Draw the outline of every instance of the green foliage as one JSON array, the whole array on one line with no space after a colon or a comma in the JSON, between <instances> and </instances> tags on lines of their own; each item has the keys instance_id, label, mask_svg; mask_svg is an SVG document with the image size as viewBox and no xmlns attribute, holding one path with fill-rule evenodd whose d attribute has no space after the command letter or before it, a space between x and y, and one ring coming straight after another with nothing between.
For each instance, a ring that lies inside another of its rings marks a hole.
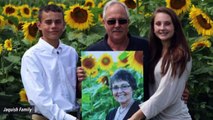
<instances>
[{"instance_id":1,"label":"green foliage","mask_svg":"<svg viewBox=\"0 0 213 120\"><path fill-rule=\"evenodd\" d=\"M210 49L204 48L202 48L196 51L192 54L193 62L193 66L191 75L188 84L190 92L190 97L189 102L188 104L191 112L196 120L204 119L206 120L210 120L210 118L213 118L213 114L210 112L213 111L213 86L213 48L211 47ZM210 40L213 42L213 39Z\"/></svg>"}]
</instances>

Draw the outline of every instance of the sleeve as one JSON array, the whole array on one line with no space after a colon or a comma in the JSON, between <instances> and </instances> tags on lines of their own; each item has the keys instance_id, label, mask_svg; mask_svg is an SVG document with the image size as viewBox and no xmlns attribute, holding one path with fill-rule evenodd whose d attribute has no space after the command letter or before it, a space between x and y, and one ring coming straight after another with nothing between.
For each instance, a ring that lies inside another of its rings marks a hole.
<instances>
[{"instance_id":1,"label":"sleeve","mask_svg":"<svg viewBox=\"0 0 213 120\"><path fill-rule=\"evenodd\" d=\"M186 68L182 75L179 78L178 75L175 77L171 77L171 72L172 72L171 68L171 64L170 66L167 73L160 79L160 82L158 87L154 94L146 101L140 105L140 108L146 117L148 119L149 119L155 116L161 112L165 109L173 104L179 99L181 99L182 94L187 80L190 73L192 64L191 61L189 61L186 66ZM159 68L156 69L160 69L160 66Z\"/></svg>"},{"instance_id":2,"label":"sleeve","mask_svg":"<svg viewBox=\"0 0 213 120\"><path fill-rule=\"evenodd\" d=\"M45 86L45 79L42 74L44 74L44 71L42 70L42 66L40 66L38 62L39 61L35 62L36 60L29 56L25 56L22 58L21 69L21 75L23 84L27 94L28 100L31 103L29 104L35 105L36 108L46 117L51 120L54 119L61 120L65 119L70 120L76 120L76 118L71 116L68 114L63 110L59 108L57 104L54 104L50 94L49 94L47 89Z\"/></svg>"}]
</instances>

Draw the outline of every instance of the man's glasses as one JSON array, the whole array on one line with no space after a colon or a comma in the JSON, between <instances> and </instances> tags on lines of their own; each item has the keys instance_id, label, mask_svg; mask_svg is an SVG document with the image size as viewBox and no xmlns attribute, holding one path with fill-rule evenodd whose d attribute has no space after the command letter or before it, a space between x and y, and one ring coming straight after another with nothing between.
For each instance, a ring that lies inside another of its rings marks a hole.
<instances>
[{"instance_id":1,"label":"man's glasses","mask_svg":"<svg viewBox=\"0 0 213 120\"><path fill-rule=\"evenodd\" d=\"M113 92L114 91L118 91L120 88L123 92L123 90L127 90L130 86L131 85L124 84L120 86L120 87L116 85L111 88Z\"/></svg>"},{"instance_id":2,"label":"man's glasses","mask_svg":"<svg viewBox=\"0 0 213 120\"><path fill-rule=\"evenodd\" d=\"M108 25L112 25L116 24L116 22L117 20L120 25L127 24L128 22L128 20L126 19L117 19L119 20L113 19L109 19L108 21L107 19L107 23Z\"/></svg>"}]
</instances>

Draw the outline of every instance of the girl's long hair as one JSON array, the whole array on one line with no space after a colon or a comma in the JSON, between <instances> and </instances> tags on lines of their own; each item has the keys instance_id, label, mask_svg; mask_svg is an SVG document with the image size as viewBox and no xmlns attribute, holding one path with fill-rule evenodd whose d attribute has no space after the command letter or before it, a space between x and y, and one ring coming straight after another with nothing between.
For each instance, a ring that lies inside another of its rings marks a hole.
<instances>
[{"instance_id":1,"label":"girl's long hair","mask_svg":"<svg viewBox=\"0 0 213 120\"><path fill-rule=\"evenodd\" d=\"M151 20L151 26L149 36L149 43L151 56L150 73L150 82L153 83L154 83L154 70L156 65L160 59L162 54L162 49L163 47L161 41L154 33L154 20L157 13L163 13L167 14L171 17L173 25L174 25L174 34L170 40L170 45L168 48L167 53L164 55L161 67L161 74L164 75L166 74L170 65L171 65L172 71L172 77L175 77L177 74L179 78L180 77L184 71L187 63L190 59L190 50L184 34L183 31L181 23L179 20L178 16L176 15L174 11L168 8L162 7L160 7L156 9L153 16Z\"/></svg>"}]
</instances>

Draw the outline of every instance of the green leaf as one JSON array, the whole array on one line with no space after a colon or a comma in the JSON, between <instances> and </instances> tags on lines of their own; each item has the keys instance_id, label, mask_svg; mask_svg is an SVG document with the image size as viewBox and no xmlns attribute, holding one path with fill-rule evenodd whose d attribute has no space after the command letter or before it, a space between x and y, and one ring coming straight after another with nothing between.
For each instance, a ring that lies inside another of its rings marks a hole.
<instances>
[{"instance_id":1,"label":"green leaf","mask_svg":"<svg viewBox=\"0 0 213 120\"><path fill-rule=\"evenodd\" d=\"M13 63L18 64L20 64L21 57L20 56L10 55L7 57L5 57L6 60Z\"/></svg>"},{"instance_id":2,"label":"green leaf","mask_svg":"<svg viewBox=\"0 0 213 120\"><path fill-rule=\"evenodd\" d=\"M2 84L12 82L16 79L12 76L10 76L6 79L7 78L0 80L1 85Z\"/></svg>"},{"instance_id":3,"label":"green leaf","mask_svg":"<svg viewBox=\"0 0 213 120\"><path fill-rule=\"evenodd\" d=\"M119 55L118 59L122 61L123 60L127 58L128 54L127 52L123 52Z\"/></svg>"}]
</instances>

